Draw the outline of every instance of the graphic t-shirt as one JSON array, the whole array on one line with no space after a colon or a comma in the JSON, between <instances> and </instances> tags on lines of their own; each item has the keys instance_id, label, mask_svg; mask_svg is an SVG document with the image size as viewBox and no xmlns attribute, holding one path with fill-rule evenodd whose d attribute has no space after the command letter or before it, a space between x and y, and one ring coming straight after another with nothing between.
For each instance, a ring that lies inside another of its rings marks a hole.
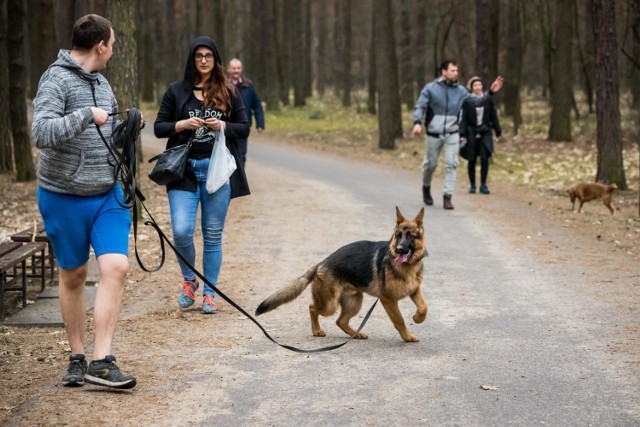
<instances>
[{"instance_id":1,"label":"graphic t-shirt","mask_svg":"<svg viewBox=\"0 0 640 427\"><path fill-rule=\"evenodd\" d=\"M189 157L198 159L205 158L210 156L216 139L217 132L206 125L195 130L192 141L192 145L189 152ZM224 116L223 112L214 107L209 107L203 110L203 102L197 99L192 93L186 104L188 113L190 118L194 117L198 117L205 120L209 118L215 118L222 120Z\"/></svg>"}]
</instances>

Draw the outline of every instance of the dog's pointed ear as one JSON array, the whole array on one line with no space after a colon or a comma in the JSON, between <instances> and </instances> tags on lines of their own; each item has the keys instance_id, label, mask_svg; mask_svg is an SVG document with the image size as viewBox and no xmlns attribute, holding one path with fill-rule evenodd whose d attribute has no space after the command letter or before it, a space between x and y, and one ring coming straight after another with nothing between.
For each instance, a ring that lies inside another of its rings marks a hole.
<instances>
[{"instance_id":1,"label":"dog's pointed ear","mask_svg":"<svg viewBox=\"0 0 640 427\"><path fill-rule=\"evenodd\" d=\"M397 206L396 205L396 210L397 224L399 224L405 221L407 221L406 220L402 214Z\"/></svg>"},{"instance_id":2,"label":"dog's pointed ear","mask_svg":"<svg viewBox=\"0 0 640 427\"><path fill-rule=\"evenodd\" d=\"M420 225L422 225L423 221L424 214L425 210L423 206L421 209L414 219L414 221Z\"/></svg>"}]
</instances>

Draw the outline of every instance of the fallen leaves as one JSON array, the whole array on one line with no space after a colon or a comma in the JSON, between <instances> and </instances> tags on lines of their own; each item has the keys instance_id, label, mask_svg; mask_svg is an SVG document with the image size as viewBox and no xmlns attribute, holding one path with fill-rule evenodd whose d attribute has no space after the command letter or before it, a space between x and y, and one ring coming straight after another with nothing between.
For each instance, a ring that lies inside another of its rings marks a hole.
<instances>
[{"instance_id":1,"label":"fallen leaves","mask_svg":"<svg viewBox=\"0 0 640 427\"><path fill-rule=\"evenodd\" d=\"M498 389L497 387L488 385L482 385L481 384L480 389L488 391L497 391Z\"/></svg>"}]
</instances>

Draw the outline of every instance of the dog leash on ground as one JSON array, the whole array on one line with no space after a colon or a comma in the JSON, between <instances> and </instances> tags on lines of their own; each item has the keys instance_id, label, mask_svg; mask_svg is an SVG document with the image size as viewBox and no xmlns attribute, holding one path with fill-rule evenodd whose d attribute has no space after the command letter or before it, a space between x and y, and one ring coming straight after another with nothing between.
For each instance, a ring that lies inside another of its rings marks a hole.
<instances>
[{"instance_id":1,"label":"dog leash on ground","mask_svg":"<svg viewBox=\"0 0 640 427\"><path fill-rule=\"evenodd\" d=\"M122 144L122 154L106 140L100 130L99 126L96 127L101 138L115 161L115 168L116 180L122 183L125 195L122 206L132 210L132 220L134 232L134 249L137 261L141 268L147 272L156 272L163 266L165 259L164 241L183 262L205 283L213 287L214 285L204 277L202 273L189 263L172 244L155 220L143 202L147 199L137 187L135 178L136 162L136 144L140 132L141 112L135 108L131 108L128 112L128 118L116 127L112 134L112 140L116 140ZM153 227L158 234L161 250L161 258L158 266L150 269L143 264L137 250L137 239L138 203L150 219L144 222L145 225ZM354 334L343 342L339 344L308 350L280 343L272 337L262 325L251 315L216 286L215 287L217 294L223 299L255 324L270 341L279 346L288 350L299 353L318 353L338 349L352 340L363 329L379 300L377 299L368 311ZM121 113L112 113L109 115L115 115Z\"/></svg>"}]
</instances>

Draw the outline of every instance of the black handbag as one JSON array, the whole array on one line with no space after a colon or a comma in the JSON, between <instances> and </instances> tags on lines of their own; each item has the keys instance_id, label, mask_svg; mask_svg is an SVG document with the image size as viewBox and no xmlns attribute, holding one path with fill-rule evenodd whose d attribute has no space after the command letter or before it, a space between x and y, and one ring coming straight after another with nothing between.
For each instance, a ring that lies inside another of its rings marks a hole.
<instances>
[{"instance_id":1,"label":"black handbag","mask_svg":"<svg viewBox=\"0 0 640 427\"><path fill-rule=\"evenodd\" d=\"M158 160L149 175L150 179L159 185L166 185L179 180L183 180L184 172L186 167L189 150L191 146L191 142L180 145L167 150L149 159L149 163Z\"/></svg>"}]
</instances>

